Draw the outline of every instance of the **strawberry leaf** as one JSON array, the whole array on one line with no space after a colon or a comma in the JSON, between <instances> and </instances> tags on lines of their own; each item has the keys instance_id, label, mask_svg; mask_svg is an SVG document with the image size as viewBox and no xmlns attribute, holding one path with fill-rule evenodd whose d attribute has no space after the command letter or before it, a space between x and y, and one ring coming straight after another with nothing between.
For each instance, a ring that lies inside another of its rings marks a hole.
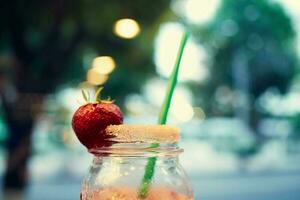
<instances>
[{"instance_id":1,"label":"strawberry leaf","mask_svg":"<svg viewBox=\"0 0 300 200\"><path fill-rule=\"evenodd\" d=\"M86 91L82 90L81 89L82 95L83 97L86 102L88 102L89 99L87 93L86 95Z\"/></svg>"}]
</instances>

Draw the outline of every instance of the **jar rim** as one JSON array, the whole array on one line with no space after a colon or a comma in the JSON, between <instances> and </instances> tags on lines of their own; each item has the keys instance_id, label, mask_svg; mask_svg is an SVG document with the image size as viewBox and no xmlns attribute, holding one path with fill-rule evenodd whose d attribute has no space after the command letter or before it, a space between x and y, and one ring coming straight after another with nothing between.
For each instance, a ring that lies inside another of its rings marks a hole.
<instances>
[{"instance_id":1,"label":"jar rim","mask_svg":"<svg viewBox=\"0 0 300 200\"><path fill-rule=\"evenodd\" d=\"M174 143L179 141L180 139L180 132L178 128L174 126L166 125L154 125L134 124L123 124L119 125L111 125L107 127L105 131L111 142L124 143L133 143L137 142L146 143Z\"/></svg>"}]
</instances>

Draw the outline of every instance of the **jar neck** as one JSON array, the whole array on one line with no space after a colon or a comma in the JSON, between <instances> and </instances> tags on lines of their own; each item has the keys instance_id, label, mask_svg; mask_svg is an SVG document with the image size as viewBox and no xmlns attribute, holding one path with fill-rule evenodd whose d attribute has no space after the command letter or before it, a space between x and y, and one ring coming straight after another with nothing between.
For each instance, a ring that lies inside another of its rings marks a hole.
<instances>
[{"instance_id":1,"label":"jar neck","mask_svg":"<svg viewBox=\"0 0 300 200\"><path fill-rule=\"evenodd\" d=\"M97 157L107 157L105 156L114 157L176 157L181 153L184 151L180 148L179 148L177 143L152 144L150 143L117 143L107 147L103 147L95 149L90 149L89 152L93 154Z\"/></svg>"}]
</instances>

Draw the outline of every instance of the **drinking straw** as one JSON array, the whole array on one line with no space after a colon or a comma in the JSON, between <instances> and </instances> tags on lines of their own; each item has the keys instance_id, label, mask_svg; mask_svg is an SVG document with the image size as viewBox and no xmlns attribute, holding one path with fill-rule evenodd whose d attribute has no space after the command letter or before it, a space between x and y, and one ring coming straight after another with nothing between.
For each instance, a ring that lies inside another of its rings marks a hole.
<instances>
[{"instance_id":1,"label":"drinking straw","mask_svg":"<svg viewBox=\"0 0 300 200\"><path fill-rule=\"evenodd\" d=\"M189 36L189 32L185 32L181 40L181 41L177 55L175 64L171 75L168 82L168 85L165 98L162 107L159 117L158 123L161 124L166 124L168 113L170 106L172 98L177 81L179 69L180 64L184 49L185 46ZM139 191L139 196L143 198L146 197L146 196L151 185L152 179L154 174L157 157L152 157L150 158L149 158L146 166L144 176ZM156 143L151 145L152 148L156 148L160 145Z\"/></svg>"}]
</instances>

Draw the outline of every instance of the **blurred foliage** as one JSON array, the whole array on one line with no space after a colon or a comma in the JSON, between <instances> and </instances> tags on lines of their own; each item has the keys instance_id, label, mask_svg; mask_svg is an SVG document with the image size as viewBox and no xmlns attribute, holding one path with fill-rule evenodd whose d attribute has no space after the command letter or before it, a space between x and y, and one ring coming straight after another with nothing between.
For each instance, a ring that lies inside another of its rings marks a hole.
<instances>
[{"instance_id":1,"label":"blurred foliage","mask_svg":"<svg viewBox=\"0 0 300 200\"><path fill-rule=\"evenodd\" d=\"M5 125L5 117L3 115L3 111L4 110L0 109L0 148L5 145L2 144L4 144L7 137L8 131L7 132L7 127Z\"/></svg>"},{"instance_id":2,"label":"blurred foliage","mask_svg":"<svg viewBox=\"0 0 300 200\"><path fill-rule=\"evenodd\" d=\"M300 137L300 113L296 114L291 120L292 126L293 127L293 131L291 137L295 139L298 139L299 141Z\"/></svg>"},{"instance_id":3,"label":"blurred foliage","mask_svg":"<svg viewBox=\"0 0 300 200\"><path fill-rule=\"evenodd\" d=\"M297 58L295 44L295 31L293 28L291 20L279 4L266 0L223 0L213 20L204 26L198 26L192 27L200 43L204 45L208 53L209 57L208 63L210 72L209 80L203 85L197 86L194 90L202 90L202 92L194 92L201 95L205 99L204 103L209 102L207 110L213 113L213 109L208 107L215 105L212 103L216 101L215 93L221 86L228 90L226 92L242 90L241 91L251 95L249 98L251 109L256 109L253 107L256 99L270 87L279 89L282 93L286 92L295 73L297 64ZM231 112L221 112L221 115L232 113L232 109Z\"/></svg>"},{"instance_id":4,"label":"blurred foliage","mask_svg":"<svg viewBox=\"0 0 300 200\"><path fill-rule=\"evenodd\" d=\"M139 91L146 76L154 72L154 65L152 60L153 44L153 39L160 20L169 8L169 0L155 2L144 0L139 1L119 0L112 0L108 1L100 0L76 0L72 1L60 0L42 1L34 0L26 1L18 0L1 2L0 11L0 22L1 26L0 37L0 50L11 57L12 61L7 65L1 65L1 69L8 69L10 77L6 71L5 77L11 79L19 91L45 93L53 92L59 85L70 84L77 84L85 79L87 68L83 68L83 57L90 52L100 55L110 55L115 58L118 66L108 83L106 91L112 96L122 101L126 94ZM118 38L112 32L114 22L121 18L132 18L138 21L142 29L141 33L135 40L126 40Z\"/></svg>"}]
</instances>

